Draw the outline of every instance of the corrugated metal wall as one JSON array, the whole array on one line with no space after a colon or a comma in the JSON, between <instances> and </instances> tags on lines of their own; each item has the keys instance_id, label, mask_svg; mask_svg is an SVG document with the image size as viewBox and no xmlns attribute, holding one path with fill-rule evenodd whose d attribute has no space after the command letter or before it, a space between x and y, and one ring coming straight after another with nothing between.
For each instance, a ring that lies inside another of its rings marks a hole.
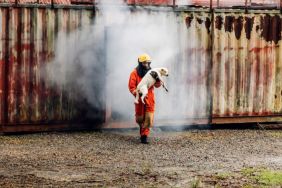
<instances>
[{"instance_id":1,"label":"corrugated metal wall","mask_svg":"<svg viewBox=\"0 0 282 188\"><path fill-rule=\"evenodd\" d=\"M73 9L26 8L2 8L0 10L1 31L0 29L0 70L1 80L0 85L1 123L4 124L44 123L49 122L63 122L75 119L77 113L74 107L74 103L62 89L49 86L41 77L44 72L40 69L54 57L54 51L56 36L59 31L70 32L76 29L82 24L90 24L93 17L93 10ZM51 76L48 72L48 76Z\"/></svg>"},{"instance_id":2,"label":"corrugated metal wall","mask_svg":"<svg viewBox=\"0 0 282 188\"><path fill-rule=\"evenodd\" d=\"M282 76L281 72L282 62L281 56L282 52L281 41L281 12L269 11L265 13L229 13L223 12L215 13L213 53L213 116L225 116L229 117L244 116L257 116L282 115Z\"/></svg>"},{"instance_id":3,"label":"corrugated metal wall","mask_svg":"<svg viewBox=\"0 0 282 188\"><path fill-rule=\"evenodd\" d=\"M174 72L179 72L178 76L184 75L183 79L183 83L178 84L186 89L184 92L188 93L189 104L187 104L186 111L187 117L192 118L210 118L210 81L211 59L211 30L211 13L207 10L203 10L200 12L186 12L184 15L183 13L181 18L183 23L180 23L185 26L185 35L180 41L181 56L178 63L176 63L176 67ZM181 88L178 89L181 91Z\"/></svg>"},{"instance_id":4,"label":"corrugated metal wall","mask_svg":"<svg viewBox=\"0 0 282 188\"><path fill-rule=\"evenodd\" d=\"M224 7L243 6L264 7L268 6L269 7L280 7L282 3L281 4L281 0L235 0L237 1L231 0L122 0L128 4L133 5L142 5L173 6L171 5L178 6L186 5L199 6L210 7L212 4L212 7ZM0 0L0 3L6 3L29 4L62 4L66 5L75 4L80 4L85 5L96 4L100 2L109 2L109 4L114 4L116 1L117 3L120 1L106 0Z\"/></svg>"},{"instance_id":5,"label":"corrugated metal wall","mask_svg":"<svg viewBox=\"0 0 282 188\"><path fill-rule=\"evenodd\" d=\"M245 5L250 6L259 6L263 7L267 6L276 7L280 7L281 3L281 0L235 0L237 1L231 0L127 0L128 5L129 4L144 5L174 5L178 6L185 5L192 5L210 7L211 4L213 8L214 7L226 7L239 6L244 7Z\"/></svg>"},{"instance_id":6,"label":"corrugated metal wall","mask_svg":"<svg viewBox=\"0 0 282 188\"><path fill-rule=\"evenodd\" d=\"M25 4L53 4L51 3L56 4L62 4L67 5L71 4L71 1L69 0L0 0L0 3L10 3Z\"/></svg>"},{"instance_id":7,"label":"corrugated metal wall","mask_svg":"<svg viewBox=\"0 0 282 188\"><path fill-rule=\"evenodd\" d=\"M146 5L173 5L173 0L127 0L127 3L130 4Z\"/></svg>"},{"instance_id":8,"label":"corrugated metal wall","mask_svg":"<svg viewBox=\"0 0 282 188\"><path fill-rule=\"evenodd\" d=\"M187 29L186 35L194 40L187 46L183 42L181 61L188 64L182 63L180 70L196 71L198 76L185 80L192 83L196 82L202 86L189 89L197 105L196 99L207 100L212 96L212 107L207 103L194 115L206 117L212 113L212 118L223 117L260 117L282 116L282 78L281 74L282 62L281 34L282 24L282 17L279 11L272 10L263 12L250 10L246 14L244 10L236 10L230 11L219 9L211 13L206 9L180 11L180 17ZM94 9L80 8L24 8L0 7L0 19L1 25L0 36L0 120L1 124L34 124L54 122L71 122L79 115L75 106L75 102L60 88L51 87L41 79L41 68L54 57L54 52L56 36L59 31L70 32L83 25L90 24L94 16Z\"/></svg>"}]
</instances>

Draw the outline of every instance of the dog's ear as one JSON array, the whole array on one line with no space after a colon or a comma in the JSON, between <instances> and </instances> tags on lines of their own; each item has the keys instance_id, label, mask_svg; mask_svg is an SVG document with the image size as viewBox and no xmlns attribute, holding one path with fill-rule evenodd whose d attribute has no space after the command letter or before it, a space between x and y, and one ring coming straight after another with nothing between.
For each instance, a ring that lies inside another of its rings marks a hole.
<instances>
[{"instance_id":1,"label":"dog's ear","mask_svg":"<svg viewBox=\"0 0 282 188\"><path fill-rule=\"evenodd\" d=\"M167 70L165 68L161 68L161 72L165 73L163 74L167 73Z\"/></svg>"}]
</instances>

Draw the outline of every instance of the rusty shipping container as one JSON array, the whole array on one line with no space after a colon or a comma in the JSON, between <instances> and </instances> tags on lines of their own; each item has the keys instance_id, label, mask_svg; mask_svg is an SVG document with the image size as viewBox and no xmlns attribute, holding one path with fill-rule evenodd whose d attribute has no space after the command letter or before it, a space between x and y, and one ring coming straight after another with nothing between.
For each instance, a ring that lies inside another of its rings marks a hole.
<instances>
[{"instance_id":1,"label":"rusty shipping container","mask_svg":"<svg viewBox=\"0 0 282 188\"><path fill-rule=\"evenodd\" d=\"M184 121L180 122L176 120L158 119L159 125L166 121L172 124L183 124L188 123L197 124L197 120L204 119L205 123L259 122L267 122L282 121L282 86L280 70L282 65L281 52L281 17L280 10L273 10L217 9L180 7L168 10L178 15L178 27L185 27L185 30L180 30L179 38L184 34L189 40L182 40L178 38L180 51L178 59L179 61L171 66L173 71L193 76L183 78L192 103L186 105L183 112L185 116ZM61 125L57 129L63 129L83 118L77 104L63 88L50 86L41 79L41 67L53 59L55 52L55 41L59 31L67 33L74 31L83 25L90 25L95 17L95 10L93 6L46 7L26 6L15 7L4 5L0 7L0 18L1 22L0 39L0 112L1 132L52 130L54 124ZM98 112L99 122L108 121L110 127L119 127L125 121L112 118L111 107L105 111ZM199 101L205 101L200 108L196 107ZM167 4L172 1L158 1ZM189 41L192 37L194 42ZM73 129L78 128L72 125Z\"/></svg>"},{"instance_id":2,"label":"rusty shipping container","mask_svg":"<svg viewBox=\"0 0 282 188\"><path fill-rule=\"evenodd\" d=\"M270 7L274 8L276 7L280 7L281 3L281 0L235 0L237 1L231 0L128 0L126 1L128 4L141 5L155 5L170 6L172 5L177 6L190 5L194 6L213 7L242 7L246 6L251 7L251 6L256 7L261 7L265 8L266 7Z\"/></svg>"},{"instance_id":3,"label":"rusty shipping container","mask_svg":"<svg viewBox=\"0 0 282 188\"><path fill-rule=\"evenodd\" d=\"M71 1L69 0L0 0L0 3L7 3L20 4L24 4L22 5L27 4L55 4L70 5L71 3Z\"/></svg>"},{"instance_id":4,"label":"rusty shipping container","mask_svg":"<svg viewBox=\"0 0 282 188\"><path fill-rule=\"evenodd\" d=\"M216 12L214 15L214 32L213 55L213 115L214 119L218 118L224 121L228 121L224 117L229 117L231 122L241 121L240 116L246 121L254 121L250 119L252 117L260 121L281 121L281 115L282 109L281 96L282 92L281 87L281 81L282 79L280 70L282 61L281 56L281 16L280 11L273 10L271 11L250 11L246 14L245 12Z\"/></svg>"},{"instance_id":5,"label":"rusty shipping container","mask_svg":"<svg viewBox=\"0 0 282 188\"><path fill-rule=\"evenodd\" d=\"M78 9L62 8L54 9L46 8L26 7L14 8L5 6L0 8L0 19L1 23L0 36L0 81L0 109L1 117L0 115L1 129L7 132L20 131L52 130L52 124L65 129L66 125L76 121L77 117L82 116L75 107L75 103L61 87L54 88L42 79L42 67L54 58L55 42L58 32L64 32L68 33L76 29L82 24L90 24L93 19L93 9Z\"/></svg>"},{"instance_id":6,"label":"rusty shipping container","mask_svg":"<svg viewBox=\"0 0 282 188\"><path fill-rule=\"evenodd\" d=\"M141 5L164 6L181 6L185 5L192 6L213 7L213 8L218 7L242 7L246 6L251 7L272 7L270 8L280 7L281 3L281 0L239 0L235 1L231 0L123 0L129 5ZM96 4L100 2L109 2L109 4L112 4L116 2L114 1L110 0L0 0L0 3L4 3L27 4L55 4L68 5L72 4L79 5L85 5Z\"/></svg>"}]
</instances>

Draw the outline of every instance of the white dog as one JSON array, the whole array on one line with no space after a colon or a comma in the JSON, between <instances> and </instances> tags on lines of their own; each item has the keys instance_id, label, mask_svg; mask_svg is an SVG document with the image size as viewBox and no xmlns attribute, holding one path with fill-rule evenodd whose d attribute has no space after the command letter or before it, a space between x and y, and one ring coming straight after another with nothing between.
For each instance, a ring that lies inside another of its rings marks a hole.
<instances>
[{"instance_id":1,"label":"white dog","mask_svg":"<svg viewBox=\"0 0 282 188\"><path fill-rule=\"evenodd\" d=\"M168 76L168 70L169 69L161 67L163 68L154 68L148 71L137 86L136 91L135 89L136 93L135 103L138 104L139 96L140 98L139 94L142 94L141 99L141 100L145 105L144 100L145 96L146 97L148 93L148 89L153 86L156 82L157 79L159 79L161 83L161 84L165 89L168 93L168 91L163 80L162 81L162 76Z\"/></svg>"}]
</instances>

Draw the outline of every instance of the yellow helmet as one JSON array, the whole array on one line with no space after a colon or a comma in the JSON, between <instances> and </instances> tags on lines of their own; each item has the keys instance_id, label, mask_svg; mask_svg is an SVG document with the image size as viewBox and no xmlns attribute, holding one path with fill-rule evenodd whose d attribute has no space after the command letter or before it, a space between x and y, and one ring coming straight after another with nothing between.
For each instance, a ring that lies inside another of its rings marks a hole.
<instances>
[{"instance_id":1,"label":"yellow helmet","mask_svg":"<svg viewBox=\"0 0 282 188\"><path fill-rule=\"evenodd\" d=\"M142 63L147 62L151 62L151 59L149 55L145 53L141 55L138 57L138 62Z\"/></svg>"}]
</instances>

